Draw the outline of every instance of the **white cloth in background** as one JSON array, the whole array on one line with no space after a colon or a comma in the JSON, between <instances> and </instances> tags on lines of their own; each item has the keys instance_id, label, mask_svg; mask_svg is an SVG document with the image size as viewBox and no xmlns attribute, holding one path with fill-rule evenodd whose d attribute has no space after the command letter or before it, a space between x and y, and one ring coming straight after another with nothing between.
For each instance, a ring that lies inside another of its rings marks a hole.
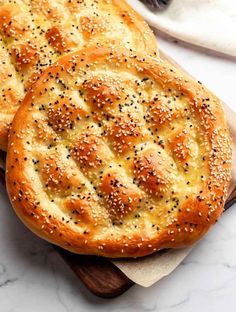
<instances>
[{"instance_id":1,"label":"white cloth in background","mask_svg":"<svg viewBox=\"0 0 236 312\"><path fill-rule=\"evenodd\" d=\"M127 0L135 10L139 12L150 25L157 29L174 37L190 43L196 45L211 49L219 52L233 56L236 56L236 0L173 0L168 8L162 11L156 11L149 8L138 0Z\"/></svg>"}]
</instances>

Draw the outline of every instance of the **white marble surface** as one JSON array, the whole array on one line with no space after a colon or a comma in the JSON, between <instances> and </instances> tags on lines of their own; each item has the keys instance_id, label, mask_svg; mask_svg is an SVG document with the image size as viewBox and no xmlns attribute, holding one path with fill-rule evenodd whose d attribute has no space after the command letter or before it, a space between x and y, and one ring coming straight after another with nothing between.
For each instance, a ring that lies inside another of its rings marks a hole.
<instances>
[{"instance_id":1,"label":"white marble surface","mask_svg":"<svg viewBox=\"0 0 236 312\"><path fill-rule=\"evenodd\" d=\"M58 254L47 244L28 231L15 215L8 201L4 188L0 185L0 312L51 312L84 311L111 311L136 312L141 311L178 312L221 311L236 312L236 205L227 211L218 223L198 245L189 256L171 275L149 288L135 286L119 298L108 300L99 299L90 294L64 263ZM236 111L236 61L232 61L206 54L202 51L197 51L178 43L161 38L159 42L161 48L172 56L196 77L203 82L226 102Z\"/></svg>"}]
</instances>

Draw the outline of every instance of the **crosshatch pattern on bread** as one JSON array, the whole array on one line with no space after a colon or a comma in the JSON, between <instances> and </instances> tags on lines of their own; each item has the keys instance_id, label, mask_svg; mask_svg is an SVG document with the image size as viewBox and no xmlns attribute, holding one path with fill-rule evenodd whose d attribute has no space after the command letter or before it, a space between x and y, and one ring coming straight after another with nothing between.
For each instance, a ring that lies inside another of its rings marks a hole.
<instances>
[{"instance_id":1,"label":"crosshatch pattern on bread","mask_svg":"<svg viewBox=\"0 0 236 312\"><path fill-rule=\"evenodd\" d=\"M221 106L220 101L199 83L193 80L162 60L146 59L122 50L90 48L62 58L54 65L47 69L29 91L14 119L10 137L7 165L7 186L13 207L18 215L29 228L43 238L75 253L101 255L111 257L134 257L147 255L164 248L175 248L191 245L201 237L217 220L223 210L230 180L231 164L231 141Z\"/></svg>"},{"instance_id":2,"label":"crosshatch pattern on bread","mask_svg":"<svg viewBox=\"0 0 236 312\"><path fill-rule=\"evenodd\" d=\"M118 44L134 51L139 49L155 57L157 51L156 40L154 35L144 20L123 0L42 0L0 0L0 64L1 68L0 77L0 149L6 150L8 131L14 115L22 100L29 85L37 79L37 75L47 66L52 63L60 56L83 47L92 43L96 43L101 46Z\"/></svg>"}]
</instances>

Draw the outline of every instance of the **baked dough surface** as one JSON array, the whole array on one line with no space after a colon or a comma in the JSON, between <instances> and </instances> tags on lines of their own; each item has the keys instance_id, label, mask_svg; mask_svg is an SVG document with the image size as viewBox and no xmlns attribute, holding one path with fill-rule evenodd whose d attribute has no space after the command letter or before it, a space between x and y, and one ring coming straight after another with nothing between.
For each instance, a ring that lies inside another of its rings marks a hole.
<instances>
[{"instance_id":1,"label":"baked dough surface","mask_svg":"<svg viewBox=\"0 0 236 312\"><path fill-rule=\"evenodd\" d=\"M231 141L220 101L198 82L189 77L162 60L144 59L136 54L129 55L127 51L101 48L88 48L62 58L54 65L45 70L38 80L28 92L14 119L10 137L7 165L7 187L12 204L18 215L31 230L43 238L75 253L101 255L111 257L137 257L147 255L164 248L174 248L187 246L192 244L202 237L222 213L231 177Z\"/></svg>"},{"instance_id":2,"label":"baked dough surface","mask_svg":"<svg viewBox=\"0 0 236 312\"><path fill-rule=\"evenodd\" d=\"M118 44L134 51L140 50L155 57L157 51L156 38L144 20L123 0L13 0L0 0L0 64L1 68L0 75L0 149L7 150L7 139L9 128L15 113L19 106L29 86L46 66L54 62L60 56L95 43L101 46Z\"/></svg>"}]
</instances>

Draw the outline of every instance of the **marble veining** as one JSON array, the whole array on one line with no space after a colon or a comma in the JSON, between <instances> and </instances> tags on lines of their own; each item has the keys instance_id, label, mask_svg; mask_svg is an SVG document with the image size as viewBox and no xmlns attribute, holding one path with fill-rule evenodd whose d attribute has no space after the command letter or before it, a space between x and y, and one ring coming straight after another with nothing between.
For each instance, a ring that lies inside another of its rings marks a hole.
<instances>
[{"instance_id":1,"label":"marble veining","mask_svg":"<svg viewBox=\"0 0 236 312\"><path fill-rule=\"evenodd\" d=\"M236 304L236 205L230 208L202 241L198 243L192 252L178 268L170 275L151 287L145 288L134 286L130 290L120 297L112 300L106 300L98 298L89 293L84 286L75 276L52 247L31 233L17 218L8 201L4 188L0 185L0 312L51 312L99 311L108 312L112 311L117 312L150 312L154 311L163 312L180 312L219 311L236 312ZM236 71L236 62L208 54L204 51L195 50L175 40L168 40L162 36L159 41L160 47L174 58L196 77L204 83L236 111L235 89Z\"/></svg>"}]
</instances>

